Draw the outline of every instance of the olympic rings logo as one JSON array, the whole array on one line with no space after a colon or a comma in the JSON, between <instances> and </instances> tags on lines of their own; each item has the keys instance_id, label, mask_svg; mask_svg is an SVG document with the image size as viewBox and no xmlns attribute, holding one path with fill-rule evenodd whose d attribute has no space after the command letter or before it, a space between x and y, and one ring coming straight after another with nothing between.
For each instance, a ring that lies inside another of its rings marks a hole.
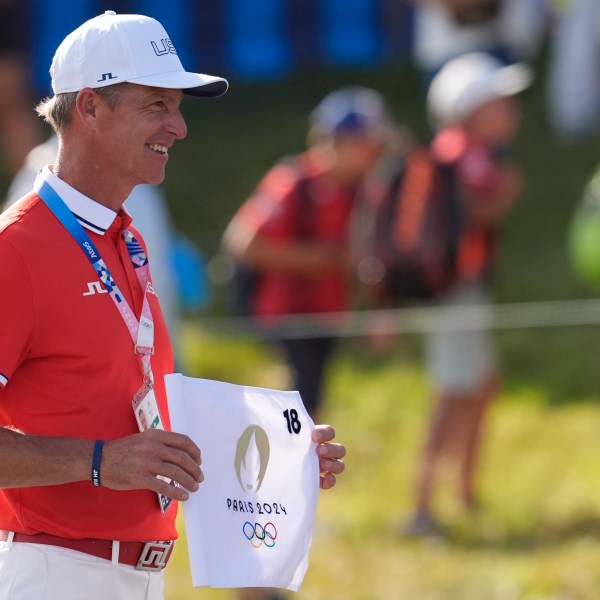
<instances>
[{"instance_id":1,"label":"olympic rings logo","mask_svg":"<svg viewBox=\"0 0 600 600\"><path fill-rule=\"evenodd\" d=\"M266 547L271 548L275 546L275 540L277 537L277 530L275 526L272 522L268 522L263 526L258 523L251 524L253 523L246 521L243 526L243 532L246 537L254 548L259 548L264 544Z\"/></svg>"}]
</instances>

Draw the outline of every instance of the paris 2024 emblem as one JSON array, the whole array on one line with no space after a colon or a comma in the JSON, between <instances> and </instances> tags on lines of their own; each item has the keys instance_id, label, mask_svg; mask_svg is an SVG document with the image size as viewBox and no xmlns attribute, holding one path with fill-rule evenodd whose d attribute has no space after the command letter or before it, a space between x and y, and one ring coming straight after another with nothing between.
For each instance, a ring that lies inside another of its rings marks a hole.
<instances>
[{"instance_id":1,"label":"paris 2024 emblem","mask_svg":"<svg viewBox=\"0 0 600 600\"><path fill-rule=\"evenodd\" d=\"M250 425L244 431L237 442L235 457L235 472L240 485L245 494L256 494L262 486L268 466L270 457L270 443L266 431L257 425ZM273 548L278 534L276 525L273 521L277 518L285 518L288 513L285 506L280 502L267 502L258 500L227 498L227 510L239 513L245 513L251 520L246 520L242 527L243 535L255 549L262 547Z\"/></svg>"},{"instance_id":2,"label":"paris 2024 emblem","mask_svg":"<svg viewBox=\"0 0 600 600\"><path fill-rule=\"evenodd\" d=\"M235 469L238 480L244 492L257 492L260 488L263 482L268 465L270 456L270 445L268 437L265 431L257 425L249 425L241 436L237 444L235 458Z\"/></svg>"}]
</instances>

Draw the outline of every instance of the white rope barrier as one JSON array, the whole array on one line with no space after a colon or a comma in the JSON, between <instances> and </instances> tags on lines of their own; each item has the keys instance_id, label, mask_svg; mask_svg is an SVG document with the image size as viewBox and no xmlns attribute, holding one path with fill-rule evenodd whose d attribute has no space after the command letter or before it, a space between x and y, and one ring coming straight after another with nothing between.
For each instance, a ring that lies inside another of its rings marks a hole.
<instances>
[{"instance_id":1,"label":"white rope barrier","mask_svg":"<svg viewBox=\"0 0 600 600\"><path fill-rule=\"evenodd\" d=\"M600 299L573 300L476 305L463 305L452 307L421 306L421 307L288 316L262 321L259 327L254 320L244 317L200 317L196 321L200 327L222 334L237 336L251 336L263 338L306 338L322 336L352 337L378 333L401 333L406 334L425 333L437 330L455 330L494 329L499 330L600 325Z\"/></svg>"}]
</instances>

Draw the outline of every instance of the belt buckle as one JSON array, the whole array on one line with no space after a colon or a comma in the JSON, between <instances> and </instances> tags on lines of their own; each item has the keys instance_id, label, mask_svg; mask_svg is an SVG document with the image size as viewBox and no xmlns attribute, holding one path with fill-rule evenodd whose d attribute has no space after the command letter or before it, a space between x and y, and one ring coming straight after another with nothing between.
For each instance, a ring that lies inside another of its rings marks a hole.
<instances>
[{"instance_id":1,"label":"belt buckle","mask_svg":"<svg viewBox=\"0 0 600 600\"><path fill-rule=\"evenodd\" d=\"M175 541L171 540L166 542L146 542L142 551L136 567L137 570L143 570L148 571L161 570L165 567Z\"/></svg>"}]
</instances>

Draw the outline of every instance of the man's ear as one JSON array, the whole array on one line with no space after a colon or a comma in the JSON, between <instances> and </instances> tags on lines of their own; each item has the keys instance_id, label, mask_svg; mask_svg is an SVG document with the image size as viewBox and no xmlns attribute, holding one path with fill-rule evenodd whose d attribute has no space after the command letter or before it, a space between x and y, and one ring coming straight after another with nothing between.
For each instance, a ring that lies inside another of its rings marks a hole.
<instances>
[{"instance_id":1,"label":"man's ear","mask_svg":"<svg viewBox=\"0 0 600 600\"><path fill-rule=\"evenodd\" d=\"M95 127L97 120L97 112L100 99L99 95L91 88L85 88L78 92L76 100L76 111L82 123L88 126Z\"/></svg>"}]
</instances>

